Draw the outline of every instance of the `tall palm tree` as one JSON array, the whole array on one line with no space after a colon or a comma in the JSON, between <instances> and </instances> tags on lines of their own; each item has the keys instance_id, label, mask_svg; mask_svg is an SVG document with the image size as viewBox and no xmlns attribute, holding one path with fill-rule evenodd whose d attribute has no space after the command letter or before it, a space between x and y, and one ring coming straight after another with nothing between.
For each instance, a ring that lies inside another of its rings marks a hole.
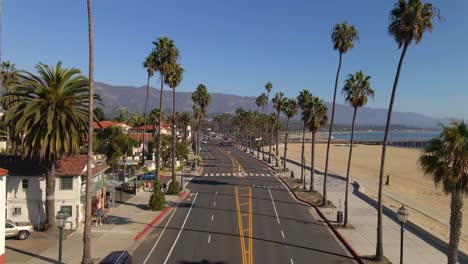
<instances>
[{"instance_id":1,"label":"tall palm tree","mask_svg":"<svg viewBox=\"0 0 468 264\"><path fill-rule=\"evenodd\" d=\"M89 51L89 95L88 102L89 100L88 127L88 141L87 164L86 189L85 196L86 194L85 209L85 223L83 239L83 249L82 264L88 264L92 263L91 254L91 223L92 219L91 210L92 186L92 181L93 175L92 171L93 163L93 137L94 139L93 120L94 116L93 111L94 106L93 102L94 94L94 41L93 28L92 5L92 0L87 0L88 18Z\"/></svg>"},{"instance_id":2,"label":"tall palm tree","mask_svg":"<svg viewBox=\"0 0 468 264\"><path fill-rule=\"evenodd\" d=\"M161 84L160 88L159 109L164 109L162 108L163 96L163 91L165 80L169 74L173 71L174 66L179 58L179 51L175 45L173 40L166 37L162 37L157 39L157 41L153 42L155 46L153 53L154 53L154 69L160 73ZM163 120L160 112L156 141L156 169L155 178L159 179L160 174L161 134L161 127Z\"/></svg>"},{"instance_id":3,"label":"tall palm tree","mask_svg":"<svg viewBox=\"0 0 468 264\"><path fill-rule=\"evenodd\" d=\"M206 111L207 107L211 101L211 97L208 92L206 86L202 84L200 84L192 95L192 100L195 104L197 111L198 120L197 129L196 145L196 149L195 152L198 157L199 155L199 139L202 122L203 118L206 117L207 113Z\"/></svg>"},{"instance_id":4,"label":"tall palm tree","mask_svg":"<svg viewBox=\"0 0 468 264\"><path fill-rule=\"evenodd\" d=\"M269 95L273 87L271 83L269 82L267 82L265 86L265 90L267 91L267 96L266 101L265 112L265 114L267 110L268 112L268 107Z\"/></svg>"},{"instance_id":5,"label":"tall palm tree","mask_svg":"<svg viewBox=\"0 0 468 264\"><path fill-rule=\"evenodd\" d=\"M285 98L283 93L282 92L278 92L272 100L274 107L277 112L276 119L276 147L275 166L278 167L279 165L279 158L278 160L279 154L279 148L278 150L279 144L278 139L279 135L279 131L280 123L279 125L280 119L280 114L284 109L286 98Z\"/></svg>"},{"instance_id":6,"label":"tall palm tree","mask_svg":"<svg viewBox=\"0 0 468 264\"><path fill-rule=\"evenodd\" d=\"M335 25L331 38L334 46L334 50L339 50L339 63L336 76L335 83L331 117L327 145L326 157L324 177L323 188L323 206L325 206L327 199L327 180L328 172L329 158L330 146L333 128L337 89L342 62L342 56L354 47L354 42L359 39L359 35L357 31L354 26L350 26L346 21L342 23Z\"/></svg>"},{"instance_id":7,"label":"tall palm tree","mask_svg":"<svg viewBox=\"0 0 468 264\"><path fill-rule=\"evenodd\" d=\"M379 175L378 205L377 210L378 217L377 224L377 238L375 259L380 261L384 258L383 247L383 234L382 211L382 203L383 181L385 164L386 150L388 142L388 135L396 92L403 62L409 45L413 42L417 44L421 41L425 32L432 32L433 28L433 17L439 17L439 10L434 7L429 3L423 4L421 0L399 0L390 13L390 18L389 33L393 36L399 47L403 49L400 57L394 82L388 111L383 143L382 148L381 163Z\"/></svg>"},{"instance_id":8,"label":"tall palm tree","mask_svg":"<svg viewBox=\"0 0 468 264\"><path fill-rule=\"evenodd\" d=\"M303 113L306 109L306 105L310 103L312 100L312 94L307 90L302 90L299 94L297 98L298 104ZM303 123L302 143L301 156L301 177L300 182L302 182L305 180L304 177L305 157L305 139L306 123L306 119Z\"/></svg>"},{"instance_id":9,"label":"tall palm tree","mask_svg":"<svg viewBox=\"0 0 468 264\"><path fill-rule=\"evenodd\" d=\"M172 71L168 75L166 80L166 84L171 88L173 92L172 109L172 127L171 131L172 137L172 157L171 155L172 161L172 184L177 184L175 163L176 141L176 98L175 100L176 94L175 89L179 86L182 81L183 77L183 69L179 64L175 64Z\"/></svg>"},{"instance_id":10,"label":"tall palm tree","mask_svg":"<svg viewBox=\"0 0 468 264\"><path fill-rule=\"evenodd\" d=\"M287 160L287 152L288 136L289 120L297 114L298 108L298 104L296 100L294 99L288 99L285 103L285 107L283 111L287 118L286 127L285 139L284 156L283 170L286 170Z\"/></svg>"},{"instance_id":11,"label":"tall palm tree","mask_svg":"<svg viewBox=\"0 0 468 264\"><path fill-rule=\"evenodd\" d=\"M448 264L454 264L458 263L458 248L463 218L463 198L464 194L468 193L468 129L465 123L453 121L451 126L443 127L443 131L438 138L431 140L420 157L419 162L426 176L432 179L436 186L442 186L446 194L451 194L451 199L450 234L448 250L447 254Z\"/></svg>"},{"instance_id":12,"label":"tall palm tree","mask_svg":"<svg viewBox=\"0 0 468 264\"><path fill-rule=\"evenodd\" d=\"M46 214L49 228L55 228L55 205L53 197L55 192L55 166L62 157L71 156L79 153L80 147L86 144L88 123L87 122L89 102L88 94L89 88L88 79L82 75L78 69L63 69L60 62L54 67L39 63L36 67L37 75L26 72L21 74L22 82L12 87L10 92L4 97L17 97L18 101L10 104L5 114L5 122L14 126L15 131L24 131L24 145L23 156L41 159L47 169L46 182L46 196L53 198L46 200ZM94 99L100 99L94 95Z\"/></svg>"},{"instance_id":13,"label":"tall palm tree","mask_svg":"<svg viewBox=\"0 0 468 264\"><path fill-rule=\"evenodd\" d=\"M147 78L146 93L145 102L144 113L143 117L144 119L143 140L143 146L142 153L143 151L142 160L142 165L144 165L145 161L145 147L146 141L147 119L147 112L149 96L150 86L150 79L154 74L155 65L154 52L150 52L143 63L143 67L146 68L147 72Z\"/></svg>"},{"instance_id":14,"label":"tall palm tree","mask_svg":"<svg viewBox=\"0 0 468 264\"><path fill-rule=\"evenodd\" d=\"M261 107L262 109L261 113L265 112L264 111L263 107L264 108L267 102L267 96L265 93L261 93L256 99L257 111L258 113ZM260 133L261 142L259 141L257 152L257 158L259 158L260 152L260 146L264 144L263 143L264 139L263 140L264 132L264 127L263 122L260 122L258 128L258 129ZM262 119L258 120L261 121Z\"/></svg>"},{"instance_id":15,"label":"tall palm tree","mask_svg":"<svg viewBox=\"0 0 468 264\"><path fill-rule=\"evenodd\" d=\"M180 113L178 117L177 116L178 121L184 129L184 135L183 142L186 142L187 138L187 128L191 121L191 116L189 112L184 112Z\"/></svg>"},{"instance_id":16,"label":"tall palm tree","mask_svg":"<svg viewBox=\"0 0 468 264\"><path fill-rule=\"evenodd\" d=\"M107 119L107 118L102 108L100 107L95 107L93 113L94 111L94 117L97 122L103 121Z\"/></svg>"},{"instance_id":17,"label":"tall palm tree","mask_svg":"<svg viewBox=\"0 0 468 264\"><path fill-rule=\"evenodd\" d=\"M15 64L9 61L5 61L1 63L0 75L1 79L0 100L0 107L7 111L7 106L12 102L18 99L13 96L9 96L8 102L5 97L1 96L9 92L9 90L14 84L18 82L19 75L19 71L16 69ZM11 127L5 124L6 130L6 154L10 153L9 151L11 147ZM0 16L1 18L1 13Z\"/></svg>"},{"instance_id":18,"label":"tall palm tree","mask_svg":"<svg viewBox=\"0 0 468 264\"><path fill-rule=\"evenodd\" d=\"M268 117L268 122L270 130L271 128L269 135L269 150L268 163L271 163L272 148L273 140L273 135L275 134L276 128L276 123L277 125L276 119L276 115L275 113L271 113Z\"/></svg>"},{"instance_id":19,"label":"tall palm tree","mask_svg":"<svg viewBox=\"0 0 468 264\"><path fill-rule=\"evenodd\" d=\"M326 124L328 120L327 111L328 110L322 100L317 97L313 97L311 101L305 106L305 111L302 112L302 120L306 122L308 128L312 133L311 156L311 167L310 184L309 191L314 191L314 179L315 157L315 150L316 134L319 129ZM303 187L305 190L305 179L303 183Z\"/></svg>"},{"instance_id":20,"label":"tall palm tree","mask_svg":"<svg viewBox=\"0 0 468 264\"><path fill-rule=\"evenodd\" d=\"M344 221L343 226L347 226L348 222L348 204L349 186L350 170L352 154L354 137L355 119L357 114L358 108L362 107L366 105L369 97L373 97L375 93L370 84L370 76L365 76L362 71L358 71L355 75L350 74L345 82L342 92L345 96L345 102L352 106L354 110L353 113L351 135L350 143L349 156L347 168L346 181L346 187L344 205Z\"/></svg>"}]
</instances>

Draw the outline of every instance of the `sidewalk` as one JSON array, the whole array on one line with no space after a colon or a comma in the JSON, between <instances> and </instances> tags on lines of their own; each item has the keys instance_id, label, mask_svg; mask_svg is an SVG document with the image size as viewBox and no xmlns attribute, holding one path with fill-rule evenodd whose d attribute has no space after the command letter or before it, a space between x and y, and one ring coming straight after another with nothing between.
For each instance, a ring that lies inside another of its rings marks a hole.
<instances>
[{"instance_id":1,"label":"sidewalk","mask_svg":"<svg viewBox=\"0 0 468 264\"><path fill-rule=\"evenodd\" d=\"M116 207L109 211L107 223L101 226L93 227L91 236L92 242L92 249L91 254L94 259L98 260L108 255L111 251L126 250L130 252L143 240L145 236L151 232L155 227L148 228L148 225L153 222L161 212L152 212L145 209L152 192L139 192L127 201L120 203L116 203ZM7 263L26 263L30 264L43 263L53 263L57 260L58 254L58 238L55 238L51 246L45 248L38 245L34 248L39 252L30 252L34 250L24 250L22 259L9 259ZM63 262L68 264L81 263L83 244L82 240L84 229L82 225L80 228L63 241ZM176 203L180 200L178 196L166 196L166 203L169 205ZM139 235L145 229L145 234ZM35 243L41 244L40 240ZM29 256L28 260L23 259ZM138 235L138 241L135 239Z\"/></svg>"},{"instance_id":2,"label":"sidewalk","mask_svg":"<svg viewBox=\"0 0 468 264\"><path fill-rule=\"evenodd\" d=\"M377 222L377 212L375 208L374 200L357 190L357 183L349 187L349 221L355 229L339 229L339 231L345 238L361 256L374 255L375 251ZM430 238L420 234L417 230L410 229L405 231L405 250L404 257L405 263L424 263L437 264L446 262L446 256L442 248L438 245L432 242ZM392 208L393 211L385 211L383 220L384 232L384 253L387 258L394 263L399 263L400 253L400 226L396 218L396 213L397 208ZM338 208L319 208L329 220L336 221L336 214L339 207L343 209L345 186L344 177L329 176L327 185L328 199ZM314 186L315 190L322 193L323 183L323 175L320 173L315 173L315 181ZM300 179L301 171L301 167L288 162L286 167L293 172L295 179ZM310 185L310 171L305 170L307 189ZM460 263L466 263L461 257L460 255Z\"/></svg>"}]
</instances>

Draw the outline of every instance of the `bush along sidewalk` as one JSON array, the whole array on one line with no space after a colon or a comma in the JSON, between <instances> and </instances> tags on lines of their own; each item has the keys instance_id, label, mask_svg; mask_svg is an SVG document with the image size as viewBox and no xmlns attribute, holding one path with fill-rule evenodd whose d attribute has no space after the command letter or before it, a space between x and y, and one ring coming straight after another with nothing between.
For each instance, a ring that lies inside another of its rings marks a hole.
<instances>
[{"instance_id":1,"label":"bush along sidewalk","mask_svg":"<svg viewBox=\"0 0 468 264\"><path fill-rule=\"evenodd\" d=\"M161 185L158 179L155 179L153 183L153 193L150 198L148 205L148 208L153 211L161 211L164 209L165 205L165 196L164 192L161 191Z\"/></svg>"},{"instance_id":2,"label":"bush along sidewalk","mask_svg":"<svg viewBox=\"0 0 468 264\"><path fill-rule=\"evenodd\" d=\"M180 186L178 182L177 181L173 181L169 184L167 192L168 195L178 195L180 192Z\"/></svg>"}]
</instances>

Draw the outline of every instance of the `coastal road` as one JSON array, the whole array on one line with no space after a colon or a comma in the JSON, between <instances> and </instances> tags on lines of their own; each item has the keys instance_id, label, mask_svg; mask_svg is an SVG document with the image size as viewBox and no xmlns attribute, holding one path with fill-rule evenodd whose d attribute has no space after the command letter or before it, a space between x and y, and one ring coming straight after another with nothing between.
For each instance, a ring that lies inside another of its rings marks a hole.
<instances>
[{"instance_id":1,"label":"coastal road","mask_svg":"<svg viewBox=\"0 0 468 264\"><path fill-rule=\"evenodd\" d=\"M233 146L222 146L219 141L209 141L202 149L203 169L201 176L193 178L187 186L191 193L175 208L162 221L133 252L134 263L201 263L205 264L232 263L250 264L255 263L355 263L353 259L321 220L314 218L309 207L297 202L269 168L252 157Z\"/></svg>"}]
</instances>

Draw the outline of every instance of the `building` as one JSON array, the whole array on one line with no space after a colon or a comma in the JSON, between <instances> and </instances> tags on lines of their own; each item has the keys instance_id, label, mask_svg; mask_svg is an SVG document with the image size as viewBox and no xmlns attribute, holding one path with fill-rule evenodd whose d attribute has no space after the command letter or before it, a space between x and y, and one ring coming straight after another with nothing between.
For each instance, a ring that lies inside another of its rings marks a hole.
<instances>
[{"instance_id":1,"label":"building","mask_svg":"<svg viewBox=\"0 0 468 264\"><path fill-rule=\"evenodd\" d=\"M0 212L5 212L5 206L6 202L5 199L6 198L4 194L6 190L6 177L8 173L8 171L4 169L0 168ZM5 258L5 217L0 217L0 264L2 264L6 263Z\"/></svg>"},{"instance_id":2,"label":"building","mask_svg":"<svg viewBox=\"0 0 468 264\"><path fill-rule=\"evenodd\" d=\"M132 127L124 123L113 121L100 121L98 122L94 122L93 125L94 130L98 131L99 130L105 129L112 126L117 126L121 128L124 133L128 133L128 130Z\"/></svg>"},{"instance_id":3,"label":"building","mask_svg":"<svg viewBox=\"0 0 468 264\"><path fill-rule=\"evenodd\" d=\"M8 169L9 173L6 184L6 217L11 220L17 222L29 222L36 228L42 228L46 222L45 204L46 176L45 170L37 161L24 159L20 157L8 156L0 156L0 167ZM66 211L69 215L65 228L74 229L84 221L84 208L86 184L87 160L87 155L81 155L76 157L61 159L56 166L55 211ZM105 173L109 166L94 164L93 171L93 196L100 201L101 205L105 205L106 199L106 177Z\"/></svg>"}]
</instances>

